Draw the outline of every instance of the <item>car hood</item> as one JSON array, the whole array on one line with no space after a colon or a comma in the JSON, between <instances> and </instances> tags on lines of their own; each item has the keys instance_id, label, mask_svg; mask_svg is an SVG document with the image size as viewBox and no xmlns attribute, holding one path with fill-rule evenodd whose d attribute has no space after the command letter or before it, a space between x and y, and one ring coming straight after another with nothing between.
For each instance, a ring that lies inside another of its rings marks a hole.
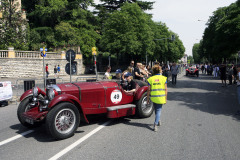
<instances>
[{"instance_id":1,"label":"car hood","mask_svg":"<svg viewBox=\"0 0 240 160\"><path fill-rule=\"evenodd\" d=\"M61 89L62 94L64 92L66 92L78 90L80 89L81 91L86 90L98 89L102 88L111 87L116 87L119 85L115 82L105 81L101 81L97 82L85 82L69 83L60 84L56 85Z\"/></svg>"}]
</instances>

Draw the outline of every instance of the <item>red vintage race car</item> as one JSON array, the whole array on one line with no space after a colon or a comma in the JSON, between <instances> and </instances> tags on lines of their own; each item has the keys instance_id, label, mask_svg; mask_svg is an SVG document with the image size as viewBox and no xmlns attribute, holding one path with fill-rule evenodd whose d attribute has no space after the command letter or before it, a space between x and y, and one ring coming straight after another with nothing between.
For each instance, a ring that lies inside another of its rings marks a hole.
<instances>
[{"instance_id":1,"label":"red vintage race car","mask_svg":"<svg viewBox=\"0 0 240 160\"><path fill-rule=\"evenodd\" d=\"M29 128L38 126L39 124L46 123L46 128L53 137L57 139L63 139L71 137L77 129L80 123L80 114L88 124L87 115L94 114L105 114L109 118L115 118L137 114L139 117L143 118L150 117L153 112L153 104L147 105L147 84L141 81L135 80L134 81L137 87L135 93L126 93L118 82L110 81L85 82L69 83L53 85L48 85L45 92L36 86L31 90L26 91L20 98L20 103L17 112L18 118L21 124Z\"/></svg>"},{"instance_id":2,"label":"red vintage race car","mask_svg":"<svg viewBox=\"0 0 240 160\"><path fill-rule=\"evenodd\" d=\"M192 67L188 67L186 70L186 76L190 75L194 75L192 76L197 75L195 76L199 77L199 71L197 67L195 66L190 66Z\"/></svg>"}]
</instances>

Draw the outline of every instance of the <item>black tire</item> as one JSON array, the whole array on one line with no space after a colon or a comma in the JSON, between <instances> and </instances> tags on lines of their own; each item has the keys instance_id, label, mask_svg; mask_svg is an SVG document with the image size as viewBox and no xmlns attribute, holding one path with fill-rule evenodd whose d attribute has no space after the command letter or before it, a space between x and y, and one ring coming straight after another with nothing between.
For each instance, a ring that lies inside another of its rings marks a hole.
<instances>
[{"instance_id":1,"label":"black tire","mask_svg":"<svg viewBox=\"0 0 240 160\"><path fill-rule=\"evenodd\" d=\"M188 72L186 72L186 76L188 76Z\"/></svg>"},{"instance_id":2,"label":"black tire","mask_svg":"<svg viewBox=\"0 0 240 160\"><path fill-rule=\"evenodd\" d=\"M65 139L70 137L73 136L78 127L80 123L80 115L79 111L76 106L71 103L65 102L66 103L61 103L57 105L51 110L49 112L46 118L46 128L49 133L56 139L60 140L61 139Z\"/></svg>"},{"instance_id":3,"label":"black tire","mask_svg":"<svg viewBox=\"0 0 240 160\"><path fill-rule=\"evenodd\" d=\"M23 117L22 118L22 114L30 109L29 106L30 108L29 103L29 101L32 97L33 96L25 98L23 101L22 100L18 107L17 114L19 120L22 125L28 128L32 128L37 127L42 123L37 122L33 124L31 124L27 123Z\"/></svg>"},{"instance_id":4,"label":"black tire","mask_svg":"<svg viewBox=\"0 0 240 160\"><path fill-rule=\"evenodd\" d=\"M151 101L149 107L147 104L147 92L145 92L142 96L139 101L138 100L136 104L137 106L136 111L138 116L142 118L146 118L151 116L153 112L154 109L153 104Z\"/></svg>"}]
</instances>

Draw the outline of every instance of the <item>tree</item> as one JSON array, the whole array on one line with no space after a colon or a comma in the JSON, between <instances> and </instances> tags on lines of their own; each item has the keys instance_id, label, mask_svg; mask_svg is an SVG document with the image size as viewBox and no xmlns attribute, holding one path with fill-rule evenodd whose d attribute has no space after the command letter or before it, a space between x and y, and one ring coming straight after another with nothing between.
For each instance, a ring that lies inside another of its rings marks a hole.
<instances>
[{"instance_id":1,"label":"tree","mask_svg":"<svg viewBox=\"0 0 240 160\"><path fill-rule=\"evenodd\" d=\"M199 50L199 46L200 44L199 43L195 43L192 49L193 58L195 63L200 63L200 59Z\"/></svg>"},{"instance_id":2,"label":"tree","mask_svg":"<svg viewBox=\"0 0 240 160\"><path fill-rule=\"evenodd\" d=\"M200 49L203 53L203 56L209 60L210 61L214 61L221 62L222 58L226 59L231 57L232 55L236 54L236 52L240 50L240 16L239 18L240 10L240 0L238 0L238 1L234 3L227 7L220 8L215 11L208 21L208 27L205 29L203 39L202 46L201 44Z\"/></svg>"},{"instance_id":3,"label":"tree","mask_svg":"<svg viewBox=\"0 0 240 160\"><path fill-rule=\"evenodd\" d=\"M127 3L122 6L121 10L113 12L107 20L105 24L105 28L100 43L102 47L100 48L104 49L112 54L115 54L118 59L120 55L126 57L131 57L135 59L141 59L141 56L144 56L147 51L149 51L153 44L152 42L153 38L153 33L150 28L149 24L151 20L151 17L142 11L140 7L136 4Z\"/></svg>"},{"instance_id":4,"label":"tree","mask_svg":"<svg viewBox=\"0 0 240 160\"><path fill-rule=\"evenodd\" d=\"M31 31L37 38L30 36L30 41L33 43L29 46L33 49L39 48L42 42L45 42L48 48L52 47L54 48L59 47L57 48L63 47L62 48L70 46L80 46L82 52L85 60L87 61L91 54L91 47L96 46L96 42L100 37L97 32L96 21L97 20L91 12L87 10L88 6L93 4L93 0L42 0L38 1L34 0L30 2L26 0L23 0L23 5L27 12L27 16L29 20Z\"/></svg>"},{"instance_id":5,"label":"tree","mask_svg":"<svg viewBox=\"0 0 240 160\"><path fill-rule=\"evenodd\" d=\"M21 10L21 6L20 8L19 3L14 2L14 0L2 0L1 2L0 9L3 13L3 15L2 19L0 19L1 28L0 31L0 48L3 49L7 49L8 46L12 46L16 49L27 49L26 40L27 25L26 21L22 16L23 12Z\"/></svg>"},{"instance_id":6,"label":"tree","mask_svg":"<svg viewBox=\"0 0 240 160\"><path fill-rule=\"evenodd\" d=\"M194 63L194 60L192 56L188 56L187 58L191 65L192 64Z\"/></svg>"},{"instance_id":7,"label":"tree","mask_svg":"<svg viewBox=\"0 0 240 160\"><path fill-rule=\"evenodd\" d=\"M125 3L134 3L138 4L141 9L144 10L151 10L154 3L154 2L143 1L137 0L100 0L100 1L105 3L96 5L97 10L98 9L104 7L108 12L112 12L117 10L121 8L124 4Z\"/></svg>"}]
</instances>

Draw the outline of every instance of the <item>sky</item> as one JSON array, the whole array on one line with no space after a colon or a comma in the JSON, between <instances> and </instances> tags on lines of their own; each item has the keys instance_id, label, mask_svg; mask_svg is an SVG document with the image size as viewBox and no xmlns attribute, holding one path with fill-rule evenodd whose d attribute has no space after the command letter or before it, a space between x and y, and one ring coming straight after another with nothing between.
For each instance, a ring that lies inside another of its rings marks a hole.
<instances>
[{"instance_id":1,"label":"sky","mask_svg":"<svg viewBox=\"0 0 240 160\"><path fill-rule=\"evenodd\" d=\"M153 21L158 22L162 22L166 24L169 29L178 35L183 44L185 48L185 54L192 56L192 48L195 43L198 43L202 39L203 33L206 27L206 23L211 15L212 16L214 11L216 11L219 7L223 7L228 6L232 3L236 2L238 0L142 0L145 1L155 1L154 5L152 10L146 12L153 14ZM95 0L95 3L99 3L99 0Z\"/></svg>"}]
</instances>

